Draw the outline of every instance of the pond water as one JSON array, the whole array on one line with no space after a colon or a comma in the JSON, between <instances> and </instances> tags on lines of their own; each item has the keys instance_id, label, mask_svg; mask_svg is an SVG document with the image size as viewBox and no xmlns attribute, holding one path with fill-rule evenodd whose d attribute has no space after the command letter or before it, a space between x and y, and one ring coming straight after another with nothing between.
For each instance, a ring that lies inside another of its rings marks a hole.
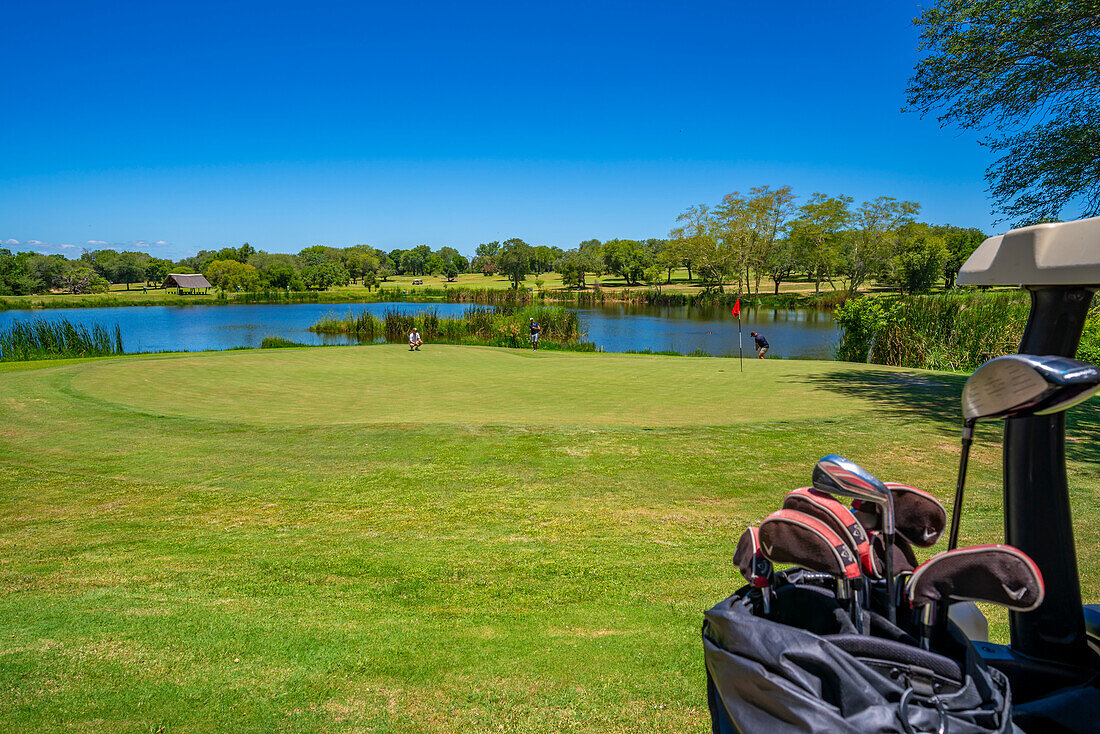
<instances>
[{"instance_id":1,"label":"pond water","mask_svg":"<svg viewBox=\"0 0 1100 734\"><path fill-rule=\"evenodd\" d=\"M72 323L109 327L120 325L125 352L222 350L237 347L258 347L265 336L276 336L306 344L357 344L355 337L314 334L307 329L322 317L367 311L379 315L392 308L415 313L434 307L440 316L461 316L469 304L388 302L365 304L318 304L121 307L0 311L0 330L25 319L69 319ZM611 305L605 307L576 309L590 341L610 352L670 350L685 353L701 350L712 355L738 354L738 323L725 308L658 307ZM830 312L786 309L747 309L742 312L741 325L744 355L754 356L751 329L763 333L771 344L770 357L832 359L839 336Z\"/></svg>"}]
</instances>

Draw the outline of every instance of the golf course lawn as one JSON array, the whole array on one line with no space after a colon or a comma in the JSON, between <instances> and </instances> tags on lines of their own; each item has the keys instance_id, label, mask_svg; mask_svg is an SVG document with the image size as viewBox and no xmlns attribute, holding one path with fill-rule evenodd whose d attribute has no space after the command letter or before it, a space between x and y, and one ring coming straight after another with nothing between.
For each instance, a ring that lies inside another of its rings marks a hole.
<instances>
[{"instance_id":1,"label":"golf course lawn","mask_svg":"<svg viewBox=\"0 0 1100 734\"><path fill-rule=\"evenodd\" d=\"M741 530L778 508L786 491L807 484L815 458L841 452L884 479L913 483L950 502L958 460L959 394L965 377L844 363L768 360L725 359L546 352L430 345L417 354L398 346L236 351L0 365L0 721L5 732L272 732L709 732L699 632L703 610L742 585L730 558ZM1097 507L1100 406L1095 399L1071 411L1067 446L1084 596L1100 602L1100 512ZM961 533L965 544L1001 541L999 423L979 424ZM991 613L994 637L1006 641L1005 616Z\"/></svg>"}]
</instances>

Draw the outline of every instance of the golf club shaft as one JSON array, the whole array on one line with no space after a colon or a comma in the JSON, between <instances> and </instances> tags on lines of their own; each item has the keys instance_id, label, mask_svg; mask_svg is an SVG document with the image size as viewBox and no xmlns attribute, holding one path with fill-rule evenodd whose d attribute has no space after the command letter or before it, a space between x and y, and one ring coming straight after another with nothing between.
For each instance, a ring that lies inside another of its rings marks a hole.
<instances>
[{"instance_id":1,"label":"golf club shaft","mask_svg":"<svg viewBox=\"0 0 1100 734\"><path fill-rule=\"evenodd\" d=\"M893 553L894 534L885 535L886 546L885 563L887 603L887 615L891 624L896 624L896 606L894 597L895 587Z\"/></svg>"},{"instance_id":2,"label":"golf club shaft","mask_svg":"<svg viewBox=\"0 0 1100 734\"><path fill-rule=\"evenodd\" d=\"M967 470L969 453L973 438L974 422L968 422L963 425L962 447L957 485L954 500L948 546L948 550L954 550L957 546L965 482Z\"/></svg>"}]
</instances>

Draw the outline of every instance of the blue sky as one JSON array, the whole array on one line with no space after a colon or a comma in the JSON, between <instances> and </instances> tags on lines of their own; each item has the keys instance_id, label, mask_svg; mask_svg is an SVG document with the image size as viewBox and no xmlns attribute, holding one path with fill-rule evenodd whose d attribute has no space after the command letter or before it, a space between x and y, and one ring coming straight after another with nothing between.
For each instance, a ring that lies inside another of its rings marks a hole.
<instances>
[{"instance_id":1,"label":"blue sky","mask_svg":"<svg viewBox=\"0 0 1100 734\"><path fill-rule=\"evenodd\" d=\"M83 247L138 248L168 258L247 241L269 252L295 252L308 245L453 246L468 254L481 242L510 238L569 248L586 239L664 237L683 208L757 185L790 185L804 198L817 191L865 200L885 194L921 202L923 220L995 230L982 173L992 158L974 137L900 110L916 55L915 2L713 2L395 3L263 2L60 3L45 1L7 5L0 85L0 246L73 254Z\"/></svg>"}]
</instances>

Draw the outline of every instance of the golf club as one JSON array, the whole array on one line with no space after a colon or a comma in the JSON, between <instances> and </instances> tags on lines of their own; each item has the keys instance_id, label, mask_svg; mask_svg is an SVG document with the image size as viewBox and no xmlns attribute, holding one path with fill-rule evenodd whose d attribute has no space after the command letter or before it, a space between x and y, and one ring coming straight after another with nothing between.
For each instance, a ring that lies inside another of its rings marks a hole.
<instances>
[{"instance_id":1,"label":"golf club","mask_svg":"<svg viewBox=\"0 0 1100 734\"><path fill-rule=\"evenodd\" d=\"M850 550L859 560L864 574L870 578L881 578L881 572L871 548L870 541L864 528L847 507L829 495L809 487L803 487L790 492L784 499L782 508L803 512L824 522L848 543Z\"/></svg>"},{"instance_id":2,"label":"golf club","mask_svg":"<svg viewBox=\"0 0 1100 734\"><path fill-rule=\"evenodd\" d=\"M981 365L967 380L962 393L963 426L961 455L948 544L948 550L953 550L957 544L968 458L975 425L979 420L1016 418L1057 413L1085 400L1100 388L1100 371L1094 366L1068 357L1016 354L996 358Z\"/></svg>"},{"instance_id":3,"label":"golf club","mask_svg":"<svg viewBox=\"0 0 1100 734\"><path fill-rule=\"evenodd\" d=\"M1045 594L1042 576L1035 562L1019 549L1007 545L990 544L951 550L940 553L919 566L908 580L906 590L912 606L921 610L920 643L925 650L930 649L933 626L946 625L946 609L953 601L981 601L995 604L1020 612L1035 610L1042 602Z\"/></svg>"},{"instance_id":4,"label":"golf club","mask_svg":"<svg viewBox=\"0 0 1100 734\"><path fill-rule=\"evenodd\" d=\"M833 495L868 501L883 506L882 530L888 547L893 544L895 529L895 519L892 494L885 484L858 465L843 457L833 454L824 457L816 463L812 476L812 484L815 489ZM891 553L885 553L885 568L888 618L891 623L896 623L896 601L894 597L893 559Z\"/></svg>"},{"instance_id":5,"label":"golf club","mask_svg":"<svg viewBox=\"0 0 1100 734\"><path fill-rule=\"evenodd\" d=\"M734 562L747 582L753 587L754 592L760 595L761 605L765 616L770 614L770 589L773 570L773 565L764 555L759 542L758 527L749 527L742 535L738 542L734 555Z\"/></svg>"},{"instance_id":6,"label":"golf club","mask_svg":"<svg viewBox=\"0 0 1100 734\"><path fill-rule=\"evenodd\" d=\"M805 513L784 509L770 514L760 525L758 535L761 548L768 559L776 563L791 563L808 570L829 574L837 580L837 600L847 607L857 632L863 633L863 614L858 600L858 584L862 577L858 561L845 541L823 522ZM853 584L857 585L853 598Z\"/></svg>"}]
</instances>

